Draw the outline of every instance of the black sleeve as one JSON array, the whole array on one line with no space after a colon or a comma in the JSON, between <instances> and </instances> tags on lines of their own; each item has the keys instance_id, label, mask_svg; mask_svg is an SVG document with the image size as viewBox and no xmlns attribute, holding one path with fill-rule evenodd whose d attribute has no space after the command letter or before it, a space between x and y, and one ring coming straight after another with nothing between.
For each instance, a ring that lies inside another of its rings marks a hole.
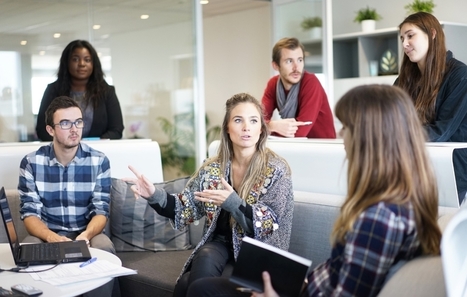
<instances>
[{"instance_id":1,"label":"black sleeve","mask_svg":"<svg viewBox=\"0 0 467 297\"><path fill-rule=\"evenodd\" d=\"M253 216L252 211L253 211L251 205L247 203L246 206L241 205L239 206L239 210L243 213L245 217L251 220L253 220Z\"/></svg>"},{"instance_id":2,"label":"black sleeve","mask_svg":"<svg viewBox=\"0 0 467 297\"><path fill-rule=\"evenodd\" d=\"M107 130L99 138L112 139L121 139L124 130L123 119L121 108L118 99L116 95L115 89L113 86L109 86L106 96L105 105L107 116Z\"/></svg>"},{"instance_id":3,"label":"black sleeve","mask_svg":"<svg viewBox=\"0 0 467 297\"><path fill-rule=\"evenodd\" d=\"M175 197L167 193L167 200L166 205L163 209L159 204L148 204L160 215L166 217L173 220L175 219Z\"/></svg>"}]
</instances>

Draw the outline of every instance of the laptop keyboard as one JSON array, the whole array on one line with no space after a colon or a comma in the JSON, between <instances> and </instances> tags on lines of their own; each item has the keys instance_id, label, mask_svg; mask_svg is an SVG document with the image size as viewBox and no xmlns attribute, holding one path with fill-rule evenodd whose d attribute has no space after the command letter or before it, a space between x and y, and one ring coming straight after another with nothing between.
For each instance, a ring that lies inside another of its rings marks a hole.
<instances>
[{"instance_id":1,"label":"laptop keyboard","mask_svg":"<svg viewBox=\"0 0 467 297\"><path fill-rule=\"evenodd\" d=\"M59 259L60 253L60 248L58 243L47 243L43 244L37 244L30 246L33 248L27 249L26 257L36 260L46 260L50 259L54 260Z\"/></svg>"}]
</instances>

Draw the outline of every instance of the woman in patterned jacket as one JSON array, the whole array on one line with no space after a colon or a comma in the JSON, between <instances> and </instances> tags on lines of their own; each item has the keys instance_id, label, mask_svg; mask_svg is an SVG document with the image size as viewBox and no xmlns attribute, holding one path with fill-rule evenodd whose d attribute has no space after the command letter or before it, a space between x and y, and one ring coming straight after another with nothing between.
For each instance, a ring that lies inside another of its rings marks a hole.
<instances>
[{"instance_id":1,"label":"woman in patterned jacket","mask_svg":"<svg viewBox=\"0 0 467 297\"><path fill-rule=\"evenodd\" d=\"M124 179L134 184L132 189L136 196L145 198L158 213L172 220L174 228L182 230L190 223L196 224L205 216L204 234L201 241L196 247L184 266L174 291L174 296L185 296L190 285L196 280L208 277L220 277L228 263L233 263L237 256L244 236L248 236L285 250L289 248L293 210L293 192L290 168L285 160L266 147L266 143L269 132L263 117L261 104L249 94L240 93L226 101L226 113L223 121L220 145L217 156L206 160L188 182L184 191L177 195L170 195L160 188L155 188L151 182L130 166L136 178Z\"/></svg>"}]
</instances>

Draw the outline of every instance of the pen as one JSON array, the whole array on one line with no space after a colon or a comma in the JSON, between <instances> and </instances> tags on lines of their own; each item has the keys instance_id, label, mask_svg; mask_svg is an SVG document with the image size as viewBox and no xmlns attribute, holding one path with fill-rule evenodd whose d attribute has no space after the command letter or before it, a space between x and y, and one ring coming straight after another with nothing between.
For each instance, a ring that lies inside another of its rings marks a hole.
<instances>
[{"instance_id":1,"label":"pen","mask_svg":"<svg viewBox=\"0 0 467 297\"><path fill-rule=\"evenodd\" d=\"M94 257L88 260L89 261L83 262L82 265L81 263L79 267L81 268L86 266L96 261L97 259L98 258Z\"/></svg>"}]
</instances>

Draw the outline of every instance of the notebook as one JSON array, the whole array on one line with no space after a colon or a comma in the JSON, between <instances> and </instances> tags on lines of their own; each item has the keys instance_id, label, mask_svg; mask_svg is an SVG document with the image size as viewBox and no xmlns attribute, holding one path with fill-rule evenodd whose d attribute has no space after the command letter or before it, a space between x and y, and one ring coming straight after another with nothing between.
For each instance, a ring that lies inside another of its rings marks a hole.
<instances>
[{"instance_id":1,"label":"notebook","mask_svg":"<svg viewBox=\"0 0 467 297\"><path fill-rule=\"evenodd\" d=\"M21 245L20 246L18 237L11 214L4 188L3 186L0 190L0 211L4 223L5 229L11 248L15 264L19 266L37 265L76 262L88 261L91 257L89 249L85 241L75 241L51 243L25 244Z\"/></svg>"},{"instance_id":2,"label":"notebook","mask_svg":"<svg viewBox=\"0 0 467 297\"><path fill-rule=\"evenodd\" d=\"M262 271L268 271L271 277L272 284L276 292L281 296L294 297L299 295L305 280L307 273L311 266L312 262L305 258L277 248L257 240L244 236L236 263L230 277L230 281L238 285L237 289L243 292L251 292L249 291L263 292L263 288Z\"/></svg>"}]
</instances>

